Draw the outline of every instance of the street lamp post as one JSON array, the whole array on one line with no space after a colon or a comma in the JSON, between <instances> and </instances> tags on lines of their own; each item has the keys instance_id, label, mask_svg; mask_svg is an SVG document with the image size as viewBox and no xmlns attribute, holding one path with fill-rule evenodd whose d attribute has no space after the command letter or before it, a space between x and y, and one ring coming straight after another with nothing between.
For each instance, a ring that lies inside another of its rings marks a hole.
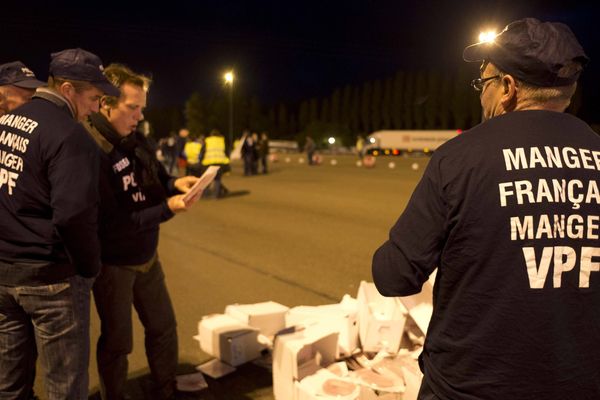
<instances>
[{"instance_id":1,"label":"street lamp post","mask_svg":"<svg viewBox=\"0 0 600 400\"><path fill-rule=\"evenodd\" d=\"M234 76L233 71L228 71L224 76L225 84L229 86L229 139L230 151L234 150L233 149L233 86Z\"/></svg>"}]
</instances>

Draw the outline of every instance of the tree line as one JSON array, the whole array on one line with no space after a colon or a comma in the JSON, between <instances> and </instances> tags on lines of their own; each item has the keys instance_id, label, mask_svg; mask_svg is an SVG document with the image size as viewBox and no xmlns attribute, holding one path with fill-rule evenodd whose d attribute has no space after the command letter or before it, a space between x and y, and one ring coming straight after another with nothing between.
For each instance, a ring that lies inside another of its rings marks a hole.
<instances>
[{"instance_id":1,"label":"tree line","mask_svg":"<svg viewBox=\"0 0 600 400\"><path fill-rule=\"evenodd\" d=\"M271 138L303 141L308 134L318 143L333 135L345 145L353 145L358 135L365 136L376 130L390 129L468 129L481 121L481 108L478 94L468 85L474 76L471 69L462 68L450 73L433 70L397 71L394 76L365 82L359 85L348 85L334 89L328 96L320 98L315 97L296 103L281 103L271 106L264 106L256 96L248 96L241 88L237 87L233 97L234 118L233 123L233 137L239 137L244 129L258 132L267 131ZM182 112L176 108L149 110L146 116L160 136L185 125L193 135L205 134L214 128L218 129L227 137L229 130L229 96L224 92L205 96L196 90L188 99ZM580 95L576 95L570 108L572 113L577 110Z\"/></svg>"}]
</instances>

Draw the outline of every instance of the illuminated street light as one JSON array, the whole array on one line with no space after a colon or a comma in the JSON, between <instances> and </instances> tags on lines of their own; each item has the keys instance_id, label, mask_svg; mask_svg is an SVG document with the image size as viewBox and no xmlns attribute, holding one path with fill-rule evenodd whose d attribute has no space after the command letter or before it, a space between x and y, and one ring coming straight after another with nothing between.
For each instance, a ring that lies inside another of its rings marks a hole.
<instances>
[{"instance_id":1,"label":"illuminated street light","mask_svg":"<svg viewBox=\"0 0 600 400\"><path fill-rule=\"evenodd\" d=\"M479 42L485 42L490 43L494 41L497 35L495 31L487 31L485 32L481 32L479 36Z\"/></svg>"},{"instance_id":2,"label":"illuminated street light","mask_svg":"<svg viewBox=\"0 0 600 400\"><path fill-rule=\"evenodd\" d=\"M329 137L328 139L328 143L332 145L334 144L336 140L335 139L334 137Z\"/></svg>"},{"instance_id":3,"label":"illuminated street light","mask_svg":"<svg viewBox=\"0 0 600 400\"><path fill-rule=\"evenodd\" d=\"M233 89L234 75L233 71L229 71L224 74L224 79L225 85L229 86L229 140L230 152L233 148Z\"/></svg>"},{"instance_id":4,"label":"illuminated street light","mask_svg":"<svg viewBox=\"0 0 600 400\"><path fill-rule=\"evenodd\" d=\"M233 70L228 72L224 74L224 79L226 84L233 84L234 78Z\"/></svg>"}]
</instances>

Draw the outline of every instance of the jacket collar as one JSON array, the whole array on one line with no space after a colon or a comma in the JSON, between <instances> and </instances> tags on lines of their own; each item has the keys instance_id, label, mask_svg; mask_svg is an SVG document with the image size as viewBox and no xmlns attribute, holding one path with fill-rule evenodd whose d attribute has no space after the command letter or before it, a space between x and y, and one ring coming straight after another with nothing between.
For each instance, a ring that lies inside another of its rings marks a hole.
<instances>
[{"instance_id":1,"label":"jacket collar","mask_svg":"<svg viewBox=\"0 0 600 400\"><path fill-rule=\"evenodd\" d=\"M53 103L58 107L63 109L68 110L74 120L75 118L75 112L68 100L57 92L47 87L39 87L36 91L33 98L40 98L44 99Z\"/></svg>"}]
</instances>

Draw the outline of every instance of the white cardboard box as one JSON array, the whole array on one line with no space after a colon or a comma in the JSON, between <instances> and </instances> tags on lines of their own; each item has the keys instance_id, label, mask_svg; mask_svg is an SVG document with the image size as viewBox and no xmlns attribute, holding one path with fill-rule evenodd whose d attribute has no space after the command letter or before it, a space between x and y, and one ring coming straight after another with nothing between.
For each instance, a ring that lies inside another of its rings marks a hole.
<instances>
[{"instance_id":1,"label":"white cardboard box","mask_svg":"<svg viewBox=\"0 0 600 400\"><path fill-rule=\"evenodd\" d=\"M402 393L377 393L371 389L367 387L361 387L361 391L359 397L360 400L404 400L404 397Z\"/></svg>"},{"instance_id":2,"label":"white cardboard box","mask_svg":"<svg viewBox=\"0 0 600 400\"><path fill-rule=\"evenodd\" d=\"M403 400L417 400L421 384L422 379L423 375L419 372L412 371L406 368L402 367L403 375L406 387L406 390L403 396Z\"/></svg>"},{"instance_id":3,"label":"white cardboard box","mask_svg":"<svg viewBox=\"0 0 600 400\"><path fill-rule=\"evenodd\" d=\"M321 369L314 374L306 377L299 381L295 382L297 396L297 400L355 400L359 399L360 389L359 385L352 382L348 379L344 379L332 373L326 369ZM354 386L354 390L350 393L343 395L328 395L324 389L324 383L329 380L347 382L343 385Z\"/></svg>"},{"instance_id":4,"label":"white cardboard box","mask_svg":"<svg viewBox=\"0 0 600 400\"><path fill-rule=\"evenodd\" d=\"M433 310L433 288L437 269L430 276L429 280L423 284L421 292L410 296L400 297L400 300L406 308L410 316L415 322L423 334L426 334Z\"/></svg>"},{"instance_id":5,"label":"white cardboard box","mask_svg":"<svg viewBox=\"0 0 600 400\"><path fill-rule=\"evenodd\" d=\"M235 371L236 368L219 360L219 359L214 358L196 367L196 369L204 374L209 376L214 379L218 379Z\"/></svg>"},{"instance_id":6,"label":"white cardboard box","mask_svg":"<svg viewBox=\"0 0 600 400\"><path fill-rule=\"evenodd\" d=\"M337 348L338 334L315 329L308 328L298 332L277 336L274 343L273 360L273 392L276 400L297 400L297 393L295 387L295 381L300 380L305 377L313 374L320 369L334 362Z\"/></svg>"},{"instance_id":7,"label":"white cardboard box","mask_svg":"<svg viewBox=\"0 0 600 400\"><path fill-rule=\"evenodd\" d=\"M203 317L199 323L199 334L193 338L200 341L200 346L203 351L233 366L237 366L260 357L261 351L266 347L258 342L258 337L259 331L255 328L243 324L237 320L229 316L221 314L215 314L209 316Z\"/></svg>"},{"instance_id":8,"label":"white cardboard box","mask_svg":"<svg viewBox=\"0 0 600 400\"><path fill-rule=\"evenodd\" d=\"M300 306L292 308L286 313L286 327L301 325L309 327L317 327L321 329L339 333L338 347L336 358L349 356L358 346L358 308L356 300L346 295L341 303L328 305L316 306Z\"/></svg>"},{"instance_id":9,"label":"white cardboard box","mask_svg":"<svg viewBox=\"0 0 600 400\"><path fill-rule=\"evenodd\" d=\"M380 294L373 283L361 281L358 292L358 311L359 335L363 351L368 352L372 352L387 351L393 353L398 352L406 320L407 311L399 299L395 297L385 297Z\"/></svg>"},{"instance_id":10,"label":"white cardboard box","mask_svg":"<svg viewBox=\"0 0 600 400\"><path fill-rule=\"evenodd\" d=\"M288 310L288 307L272 301L269 301L260 303L243 305L239 304L228 305L224 313L234 318L247 325L257 328L263 335L272 336L285 327L285 314Z\"/></svg>"}]
</instances>

